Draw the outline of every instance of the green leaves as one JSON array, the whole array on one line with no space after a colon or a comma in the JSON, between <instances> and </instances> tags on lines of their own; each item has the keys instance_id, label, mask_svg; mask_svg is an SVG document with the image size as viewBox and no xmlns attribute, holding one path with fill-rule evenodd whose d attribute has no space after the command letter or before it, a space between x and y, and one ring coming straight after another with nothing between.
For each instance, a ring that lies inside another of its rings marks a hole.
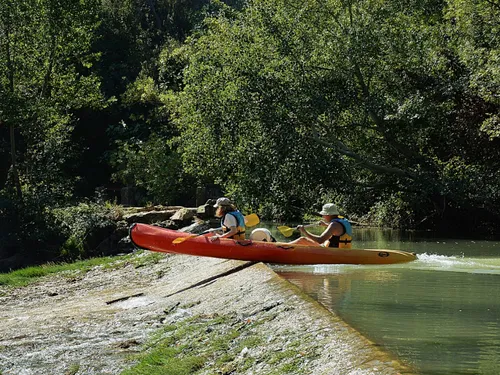
<instances>
[{"instance_id":1,"label":"green leaves","mask_svg":"<svg viewBox=\"0 0 500 375\"><path fill-rule=\"evenodd\" d=\"M450 207L483 206L498 215L497 181L480 177L498 172L500 153L496 144L499 136L499 8L488 0L413 0L409 2L373 0L340 1L258 0L232 7L223 2L122 1L0 0L0 77L0 121L13 129L19 163L19 185L32 194L42 191L47 200L67 199L80 171L69 166L75 161L103 166L102 159L111 160L111 170L102 174L147 190L152 201L171 202L188 196L197 184L218 182L244 207L263 210L275 217L301 216L304 210L314 211L326 199L334 199L347 210L362 215L374 207L388 215L392 208L406 212L397 221L408 223L420 222L407 215L426 217L430 211L442 213L442 201ZM93 146L101 151L92 155L93 164L79 154L95 152ZM480 180L484 194L471 185ZM106 112L99 110L112 102ZM101 91L111 98L106 102Z\"/></svg>"},{"instance_id":2,"label":"green leaves","mask_svg":"<svg viewBox=\"0 0 500 375\"><path fill-rule=\"evenodd\" d=\"M87 70L98 57L90 52L90 47L94 37L93 32L98 24L97 11L99 2L95 0L70 1L48 0L39 1L31 0L21 2L5 0L0 0L0 7L0 47L3 53L0 54L0 65L7 68L0 70L0 102L6 103L0 114L0 120L15 129L15 135L10 142L19 143L24 147L17 147L19 161L23 164L18 169L24 173L19 177L31 190L40 187L50 190L51 186L56 190L67 183L68 179L63 176L63 167L70 153L69 140L75 119L72 114L81 107L94 108L102 106L102 100L99 90L99 79ZM11 154L11 160L15 160L15 156Z\"/></svg>"},{"instance_id":3,"label":"green leaves","mask_svg":"<svg viewBox=\"0 0 500 375\"><path fill-rule=\"evenodd\" d=\"M343 192L346 200L352 201L348 187L357 184L366 188L356 189L357 199L364 200L367 194L376 194L389 197L395 192L402 192L400 200L423 199L415 205L432 211L432 201L446 195L450 200L461 201L468 199L462 193L470 181L462 180L460 188L441 179L453 178L442 171L448 159L462 154L471 155L476 148L469 140L474 128L478 131L481 123L464 115L469 76L457 59L444 13L445 5L442 1L414 1L404 7L397 1L364 1L348 2L326 1L278 1L256 0L239 15L213 17L206 22L207 31L189 42L189 61L184 78L185 87L177 99L176 122L181 132L179 143L185 166L202 179L224 181L234 195L250 202L257 201L282 207L282 213L293 214L294 206L305 207L318 203L320 191ZM483 129L494 136L497 130L495 121L484 122ZM465 157L465 163L475 164L476 159ZM420 198L415 198L414 191L424 191ZM496 163L490 163L489 168L497 168ZM492 147L481 141L481 147ZM481 111L479 103L474 110Z\"/></svg>"},{"instance_id":4,"label":"green leaves","mask_svg":"<svg viewBox=\"0 0 500 375\"><path fill-rule=\"evenodd\" d=\"M446 15L449 22L449 33L454 36L453 42L459 59L469 70L469 88L472 94L478 96L491 105L488 109L481 129L493 138L498 136L498 119L500 112L500 41L498 37L500 33L500 6L495 1L479 0L450 0Z\"/></svg>"}]
</instances>

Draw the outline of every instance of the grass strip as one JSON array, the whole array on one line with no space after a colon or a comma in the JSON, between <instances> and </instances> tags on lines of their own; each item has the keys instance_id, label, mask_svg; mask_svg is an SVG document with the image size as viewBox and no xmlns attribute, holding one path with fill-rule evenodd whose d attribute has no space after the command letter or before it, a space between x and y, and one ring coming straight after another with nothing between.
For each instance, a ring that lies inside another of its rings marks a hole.
<instances>
[{"instance_id":1,"label":"grass strip","mask_svg":"<svg viewBox=\"0 0 500 375\"><path fill-rule=\"evenodd\" d=\"M136 268L159 262L165 255L157 253L153 253L143 254L143 250L135 253L119 256L103 257L99 257L68 263L50 263L38 266L33 266L5 273L0 273L0 286L21 287L35 282L42 277L57 273L68 271L73 271L77 273L85 273L97 266L101 266L106 268L117 269L133 263Z\"/></svg>"}]
</instances>

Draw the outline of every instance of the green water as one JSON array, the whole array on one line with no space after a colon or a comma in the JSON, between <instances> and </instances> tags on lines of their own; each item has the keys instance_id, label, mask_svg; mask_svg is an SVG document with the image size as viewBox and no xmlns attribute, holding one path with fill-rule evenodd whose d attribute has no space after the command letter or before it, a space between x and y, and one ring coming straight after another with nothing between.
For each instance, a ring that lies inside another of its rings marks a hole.
<instances>
[{"instance_id":1,"label":"green water","mask_svg":"<svg viewBox=\"0 0 500 375\"><path fill-rule=\"evenodd\" d=\"M331 265L303 266L274 266L276 271L334 312L364 335L414 368L417 373L425 375L451 375L468 374L495 375L500 374L500 242L460 239L438 239L429 234L403 233L395 231L365 230L357 229L354 234L356 248L382 248L408 250L418 254L419 260L407 264L375 266ZM278 240L284 239L277 234Z\"/></svg>"}]
</instances>

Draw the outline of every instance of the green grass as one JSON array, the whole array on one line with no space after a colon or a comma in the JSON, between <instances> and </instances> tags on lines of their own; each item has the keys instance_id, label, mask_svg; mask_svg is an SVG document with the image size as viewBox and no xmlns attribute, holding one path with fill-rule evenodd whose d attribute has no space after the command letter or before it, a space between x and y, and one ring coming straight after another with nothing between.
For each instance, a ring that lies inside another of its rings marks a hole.
<instances>
[{"instance_id":1,"label":"green grass","mask_svg":"<svg viewBox=\"0 0 500 375\"><path fill-rule=\"evenodd\" d=\"M138 363L130 369L124 371L121 375L188 375L203 367L205 360L198 350L193 350L192 344L190 339L205 329L206 324L195 319L188 319L188 321L174 325L168 325L154 334L146 345L146 351L137 357Z\"/></svg>"},{"instance_id":2,"label":"green grass","mask_svg":"<svg viewBox=\"0 0 500 375\"><path fill-rule=\"evenodd\" d=\"M197 315L164 327L153 334L143 348L142 352L130 358L137 363L130 368L122 372L121 375L183 375L204 373L217 374L243 373L254 366L256 362L263 362L271 365L273 374L304 374L306 370L302 367L307 358L300 353L298 348L282 351L267 351L265 341L254 329L261 324L257 321L249 323L242 320L235 315L221 315L215 314L210 316L204 315ZM258 359L250 355L242 358L240 354L244 348L259 350L265 354ZM310 358L315 354L311 353Z\"/></svg>"},{"instance_id":3,"label":"green grass","mask_svg":"<svg viewBox=\"0 0 500 375\"><path fill-rule=\"evenodd\" d=\"M194 374L209 364L214 367L215 373L227 373L224 368L234 366L230 363L236 358L243 346L256 345L262 340L252 337L248 337L243 331L234 329L234 325L240 322L233 316L222 316L218 315L210 317L199 315L178 323L164 327L153 335L145 346L145 351L136 357L137 364L122 373L122 375L175 375Z\"/></svg>"},{"instance_id":4,"label":"green grass","mask_svg":"<svg viewBox=\"0 0 500 375\"><path fill-rule=\"evenodd\" d=\"M78 364L72 364L69 368L64 374L65 375L76 375L80 369L80 365Z\"/></svg>"},{"instance_id":5,"label":"green grass","mask_svg":"<svg viewBox=\"0 0 500 375\"><path fill-rule=\"evenodd\" d=\"M173 348L160 345L146 356L133 368L122 373L122 375L186 375L191 374L195 371L203 367L205 359L203 358L191 355L184 355L180 361L177 357L182 352L183 348Z\"/></svg>"},{"instance_id":6,"label":"green grass","mask_svg":"<svg viewBox=\"0 0 500 375\"><path fill-rule=\"evenodd\" d=\"M122 256L93 258L72 263L61 263L59 264L51 263L43 265L24 268L7 273L0 273L0 285L15 287L20 287L25 286L36 281L42 277L57 273L72 271L71 275L76 275L85 273L97 266L101 266L106 269L118 269L130 264L133 264L136 268L158 263L165 255L158 253L152 253L140 256L141 252Z\"/></svg>"}]
</instances>

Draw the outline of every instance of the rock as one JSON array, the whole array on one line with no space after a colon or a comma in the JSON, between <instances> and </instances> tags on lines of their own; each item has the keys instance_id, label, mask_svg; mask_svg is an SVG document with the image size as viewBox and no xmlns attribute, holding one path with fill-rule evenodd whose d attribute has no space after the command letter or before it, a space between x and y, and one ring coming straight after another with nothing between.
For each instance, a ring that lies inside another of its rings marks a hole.
<instances>
[{"instance_id":1,"label":"rock","mask_svg":"<svg viewBox=\"0 0 500 375\"><path fill-rule=\"evenodd\" d=\"M211 200L210 200L206 203L198 207L196 213L197 216L204 219L214 217L215 213L215 209Z\"/></svg>"},{"instance_id":2,"label":"rock","mask_svg":"<svg viewBox=\"0 0 500 375\"><path fill-rule=\"evenodd\" d=\"M32 374L43 375L64 374L75 363L81 367L75 373L93 375L133 372L134 363L123 351L144 351L168 343L172 348L189 346L189 355L216 358L224 347L228 362L205 361L197 372L205 374L265 374L294 365L287 373L371 375L375 374L392 375L413 373L394 359L393 355L387 355L332 313L277 275L263 263L254 264L226 277L227 271L236 269L245 262L212 258L167 254L159 260L138 268L133 264L143 264L149 257L145 252L130 257L124 265L120 259L113 267L97 266L77 278L67 279L72 273L62 273L41 279L36 283L20 288L0 287L1 315L0 333L1 341L1 374ZM250 323L240 318L247 311L260 311ZM124 301L108 304L125 296L138 296L130 303ZM219 278L202 286L194 286L201 280L207 280ZM157 279L158 272L165 272L165 279ZM49 291L57 291L60 296L50 297Z\"/></svg>"},{"instance_id":3,"label":"rock","mask_svg":"<svg viewBox=\"0 0 500 375\"><path fill-rule=\"evenodd\" d=\"M179 230L182 232L186 232L195 234L199 234L211 228L210 224L205 222L196 222L188 226L184 227Z\"/></svg>"},{"instance_id":4,"label":"rock","mask_svg":"<svg viewBox=\"0 0 500 375\"><path fill-rule=\"evenodd\" d=\"M247 356L249 351L248 347L244 347L242 351L241 351L239 355L241 356L239 357L245 357Z\"/></svg>"},{"instance_id":5,"label":"rock","mask_svg":"<svg viewBox=\"0 0 500 375\"><path fill-rule=\"evenodd\" d=\"M160 227L169 229L178 230L179 228L179 223L170 219L168 220L156 223L156 225L160 226Z\"/></svg>"},{"instance_id":6,"label":"rock","mask_svg":"<svg viewBox=\"0 0 500 375\"><path fill-rule=\"evenodd\" d=\"M89 255L112 254L115 246L119 239L115 235L117 226L116 223L107 223L104 226L96 227L85 237L84 244L86 251Z\"/></svg>"},{"instance_id":7,"label":"rock","mask_svg":"<svg viewBox=\"0 0 500 375\"><path fill-rule=\"evenodd\" d=\"M123 238L122 238L118 241L116 251L117 249L117 254L129 253L134 251L136 249L128 236Z\"/></svg>"},{"instance_id":8,"label":"rock","mask_svg":"<svg viewBox=\"0 0 500 375\"><path fill-rule=\"evenodd\" d=\"M123 349L127 349L133 346L137 346L142 344L137 340L135 339L131 339L121 342L119 342L113 345L115 347Z\"/></svg>"},{"instance_id":9,"label":"rock","mask_svg":"<svg viewBox=\"0 0 500 375\"><path fill-rule=\"evenodd\" d=\"M171 220L181 222L186 222L191 221L194 217L196 213L196 210L191 208L181 208L170 217Z\"/></svg>"},{"instance_id":10,"label":"rock","mask_svg":"<svg viewBox=\"0 0 500 375\"><path fill-rule=\"evenodd\" d=\"M168 209L170 210L141 212L124 215L123 218L128 224L137 223L141 223L150 224L167 220L171 218L178 210L174 210Z\"/></svg>"},{"instance_id":11,"label":"rock","mask_svg":"<svg viewBox=\"0 0 500 375\"><path fill-rule=\"evenodd\" d=\"M120 239L128 236L130 226L129 226L127 222L123 221L121 221L117 223L117 227L115 231L115 233L116 237Z\"/></svg>"}]
</instances>

